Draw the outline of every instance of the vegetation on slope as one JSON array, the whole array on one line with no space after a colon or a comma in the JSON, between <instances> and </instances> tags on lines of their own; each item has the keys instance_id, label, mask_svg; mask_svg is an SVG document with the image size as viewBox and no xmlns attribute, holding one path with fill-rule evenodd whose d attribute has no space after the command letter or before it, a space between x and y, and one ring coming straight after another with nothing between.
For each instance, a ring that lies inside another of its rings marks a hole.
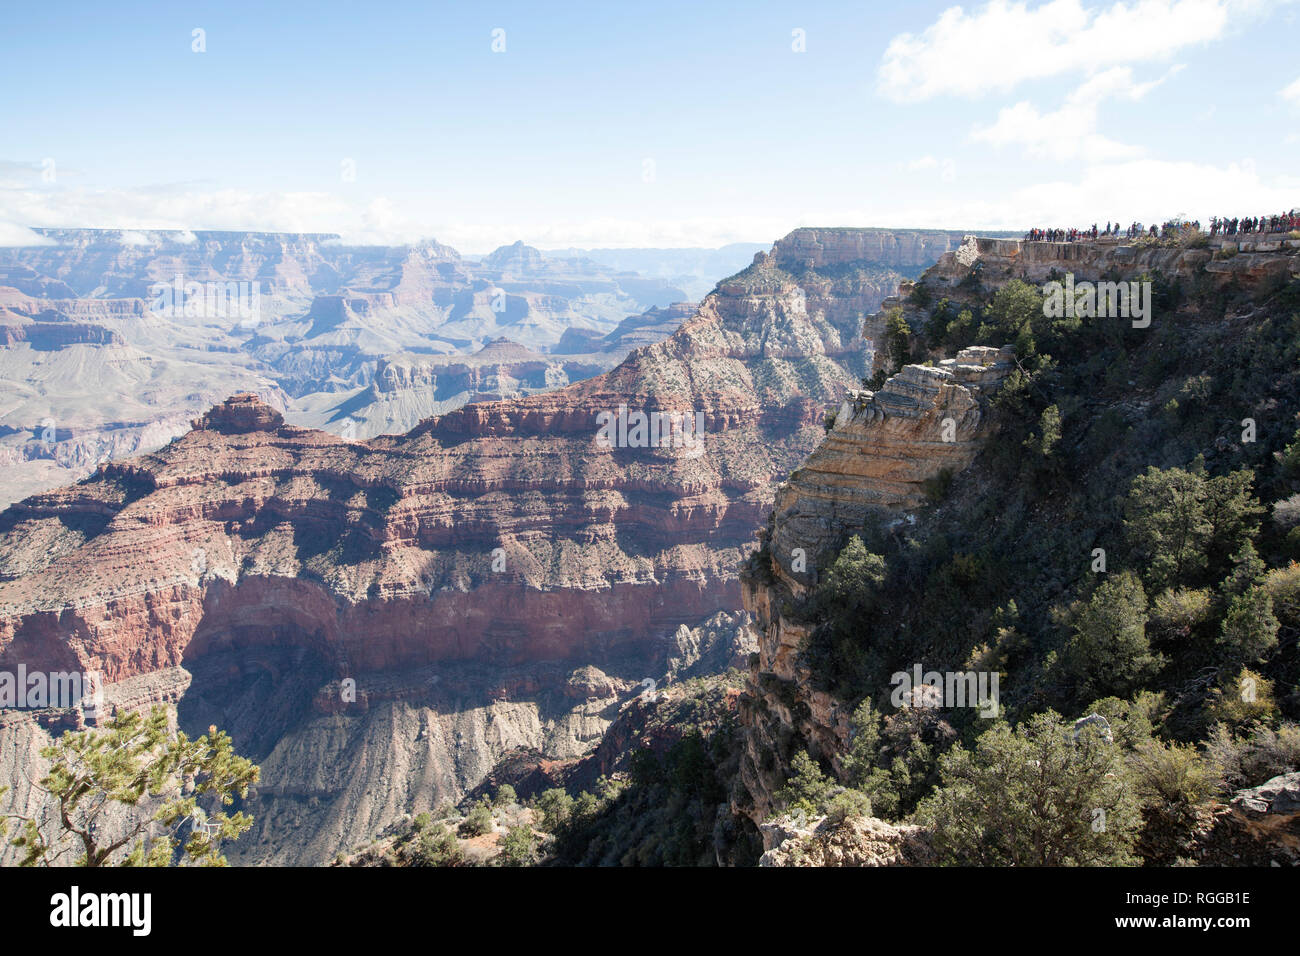
<instances>
[{"instance_id":1,"label":"vegetation on slope","mask_svg":"<svg viewBox=\"0 0 1300 956\"><path fill-rule=\"evenodd\" d=\"M726 862L753 863L757 857L752 834L739 833L729 811L729 789L736 772L740 743L734 701L743 679L738 671L705 678L694 678L655 693L657 698L628 705L608 735L630 738L630 746L609 752L615 761L608 774L598 773L588 790L579 781L593 776L594 754L572 768L569 787L552 787L522 801L510 784L499 785L491 798L468 799L460 808L445 806L435 813L420 814L384 838L337 863L354 865L403 866L714 866L724 854Z\"/></svg>"},{"instance_id":2,"label":"vegetation on slope","mask_svg":"<svg viewBox=\"0 0 1300 956\"><path fill-rule=\"evenodd\" d=\"M891 331L890 349L917 359L975 344L1015 343L1019 363L992 402L997 430L971 469L953 479L914 523L855 528L817 590L797 611L816 626L805 653L818 683L859 708L846 774L879 816L929 823L945 859L955 862L1171 862L1181 857L1210 797L1228 787L1252 785L1300 764L1300 656L1300 421L1300 281L1253 295L1214 287L1207 275L1182 286L1152 274L1155 321L1143 330L1122 319L1046 318L1039 290L1016 280L987 295L974 282L928 307L928 323ZM928 671L985 671L1000 674L1001 717L988 721L973 708L915 711L890 707L891 675L918 663ZM1094 712L1109 718L1114 744L1062 748L1074 719ZM791 785L796 791L825 770L803 763Z\"/></svg>"}]
</instances>

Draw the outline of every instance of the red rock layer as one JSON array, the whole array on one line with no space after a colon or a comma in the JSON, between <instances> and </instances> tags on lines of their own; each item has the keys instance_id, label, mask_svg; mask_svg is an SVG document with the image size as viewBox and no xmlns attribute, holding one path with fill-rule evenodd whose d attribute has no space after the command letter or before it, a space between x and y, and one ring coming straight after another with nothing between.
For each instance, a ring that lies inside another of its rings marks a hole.
<instances>
[{"instance_id":1,"label":"red rock layer","mask_svg":"<svg viewBox=\"0 0 1300 956\"><path fill-rule=\"evenodd\" d=\"M723 284L671 338L637 350L611 373L522 401L478 404L426 422L408 434L355 442L284 424L276 412L249 395L236 396L201 418L194 430L155 453L105 465L86 483L20 501L0 517L0 664L101 670L111 682L178 664L212 649L265 643L310 645L345 673L464 658L516 661L600 656L738 604L737 570L770 506L773 488L821 439L823 411L872 369L861 321L891 289L888 270L870 265L795 275L765 255L754 266ZM704 447L608 448L597 442L598 413L628 410L702 412Z\"/></svg>"}]
</instances>

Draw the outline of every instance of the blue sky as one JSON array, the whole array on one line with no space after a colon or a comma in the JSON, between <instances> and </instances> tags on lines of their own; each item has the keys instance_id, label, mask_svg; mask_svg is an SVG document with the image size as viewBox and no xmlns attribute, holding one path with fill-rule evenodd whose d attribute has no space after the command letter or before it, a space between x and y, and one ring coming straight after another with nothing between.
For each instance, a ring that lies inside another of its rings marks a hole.
<instances>
[{"instance_id":1,"label":"blue sky","mask_svg":"<svg viewBox=\"0 0 1300 956\"><path fill-rule=\"evenodd\" d=\"M687 246L772 240L800 224L998 228L1266 211L1300 205L1300 3L1259 0L1055 0L1045 3L748 3L131 3L28 6L7 11L0 51L0 242L24 242L28 225L338 231L356 241L388 242L433 237L474 253L521 238L535 245ZM504 52L493 52L493 30L504 30ZM204 52L194 52L193 30L203 29Z\"/></svg>"}]
</instances>

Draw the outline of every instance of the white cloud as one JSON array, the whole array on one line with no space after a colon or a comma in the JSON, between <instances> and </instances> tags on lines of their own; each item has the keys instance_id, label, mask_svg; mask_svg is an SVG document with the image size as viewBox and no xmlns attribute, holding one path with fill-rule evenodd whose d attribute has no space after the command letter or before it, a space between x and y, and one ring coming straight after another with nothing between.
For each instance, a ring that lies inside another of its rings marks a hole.
<instances>
[{"instance_id":1,"label":"white cloud","mask_svg":"<svg viewBox=\"0 0 1300 956\"><path fill-rule=\"evenodd\" d=\"M1212 215L1242 215L1265 214L1293 207L1299 179L1283 177L1271 182L1260 179L1252 162L1232 163L1225 167L1188 161L1140 160L1131 162L1099 165L1086 169L1078 181L1044 183L1024 188L1012 198L1013 207L1040 211L1039 221L1079 223L1115 213L1125 222L1135 218L1150 222L1180 214L1204 222Z\"/></svg>"},{"instance_id":2,"label":"white cloud","mask_svg":"<svg viewBox=\"0 0 1300 956\"><path fill-rule=\"evenodd\" d=\"M36 233L26 226L19 223L11 222L0 219L0 247L50 245L55 245L54 241Z\"/></svg>"},{"instance_id":3,"label":"white cloud","mask_svg":"<svg viewBox=\"0 0 1300 956\"><path fill-rule=\"evenodd\" d=\"M1145 153L1141 147L1127 145L1103 136L1097 131L1099 104L1108 97L1137 101L1183 68L1176 64L1159 79L1137 83L1129 67L1116 67L1092 76L1071 93L1060 109L1044 114L1026 100L1002 109L993 124L972 129L971 141L988 143L995 146L1020 145L1033 157L1058 161L1080 158L1090 162L1098 162L1137 158Z\"/></svg>"},{"instance_id":4,"label":"white cloud","mask_svg":"<svg viewBox=\"0 0 1300 956\"><path fill-rule=\"evenodd\" d=\"M892 38L878 70L878 90L897 102L913 102L943 95L975 97L991 91L1006 93L1025 81L1080 72L1088 74L1118 65L1168 61L1180 51L1221 38L1230 27L1285 0L1138 0L1132 3L1116 2L1109 6L1086 6L1079 0L1057 0L1031 8L1028 3L994 0L968 13L960 6L951 7L920 34L904 33Z\"/></svg>"},{"instance_id":5,"label":"white cloud","mask_svg":"<svg viewBox=\"0 0 1300 956\"><path fill-rule=\"evenodd\" d=\"M1106 161L1136 157L1142 154L1142 149L1115 141L1096 132L1096 104L1081 105L1068 103L1058 110L1043 114L1026 101L1001 110L995 123L986 127L978 127L971 132L971 140L1001 147L1014 144L1022 145L1032 157L1061 161L1080 157L1090 162Z\"/></svg>"},{"instance_id":6,"label":"white cloud","mask_svg":"<svg viewBox=\"0 0 1300 956\"><path fill-rule=\"evenodd\" d=\"M69 187L43 188L12 182L0 184L0 246L33 245L45 242L28 227L86 227L124 230L128 241L152 229L183 230L182 241L193 241L193 230L237 230L338 233L349 244L399 245L434 238L463 252L491 250L519 239L544 247L649 247L718 246L737 241L768 241L792 229L791 218L779 215L721 216L651 220L610 217L566 220L456 220L423 215L419 204L381 197L359 202L328 193L262 193L236 189L204 189L194 185L95 190Z\"/></svg>"},{"instance_id":7,"label":"white cloud","mask_svg":"<svg viewBox=\"0 0 1300 956\"><path fill-rule=\"evenodd\" d=\"M1282 98L1296 105L1300 106L1300 78L1296 78L1298 79L1280 91L1279 94Z\"/></svg>"},{"instance_id":8,"label":"white cloud","mask_svg":"<svg viewBox=\"0 0 1300 956\"><path fill-rule=\"evenodd\" d=\"M294 232L338 232L347 230L370 241L412 242L428 232L427 226L392 216L380 218L333 194L312 192L266 193L227 188L210 189L188 184L128 189L93 189L64 186L37 187L12 182L0 184L0 221L23 227L81 227L121 229L125 243L149 241L142 233L157 229L182 230L181 241L194 241L192 230L256 230ZM8 245L25 244L22 233L13 233L11 228L0 233L0 241Z\"/></svg>"},{"instance_id":9,"label":"white cloud","mask_svg":"<svg viewBox=\"0 0 1300 956\"><path fill-rule=\"evenodd\" d=\"M872 220L926 227L1022 230L1031 226L1087 226L1096 221L1103 226L1107 220L1157 222L1179 215L1205 222L1213 215L1237 216L1270 213L1294 207L1300 177L1261 178L1250 161L1220 166L1200 162L1139 159L1088 166L1074 178L1034 183L991 198L974 198L954 204L920 204L886 210L873 210Z\"/></svg>"}]
</instances>

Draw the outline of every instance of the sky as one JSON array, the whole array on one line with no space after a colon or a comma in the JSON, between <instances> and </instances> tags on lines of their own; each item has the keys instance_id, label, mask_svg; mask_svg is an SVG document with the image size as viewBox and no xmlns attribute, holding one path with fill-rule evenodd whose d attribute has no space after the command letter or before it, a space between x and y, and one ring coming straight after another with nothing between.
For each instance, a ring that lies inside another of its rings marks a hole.
<instances>
[{"instance_id":1,"label":"sky","mask_svg":"<svg viewBox=\"0 0 1300 956\"><path fill-rule=\"evenodd\" d=\"M1065 0L976 3L635 3L347 2L9 4L0 46L0 245L31 243L33 226L338 232L352 243L403 243L432 238L473 254L521 239L540 247L718 246L730 242L770 242L800 225L1001 229L1274 212L1300 204L1300 0Z\"/></svg>"}]
</instances>

